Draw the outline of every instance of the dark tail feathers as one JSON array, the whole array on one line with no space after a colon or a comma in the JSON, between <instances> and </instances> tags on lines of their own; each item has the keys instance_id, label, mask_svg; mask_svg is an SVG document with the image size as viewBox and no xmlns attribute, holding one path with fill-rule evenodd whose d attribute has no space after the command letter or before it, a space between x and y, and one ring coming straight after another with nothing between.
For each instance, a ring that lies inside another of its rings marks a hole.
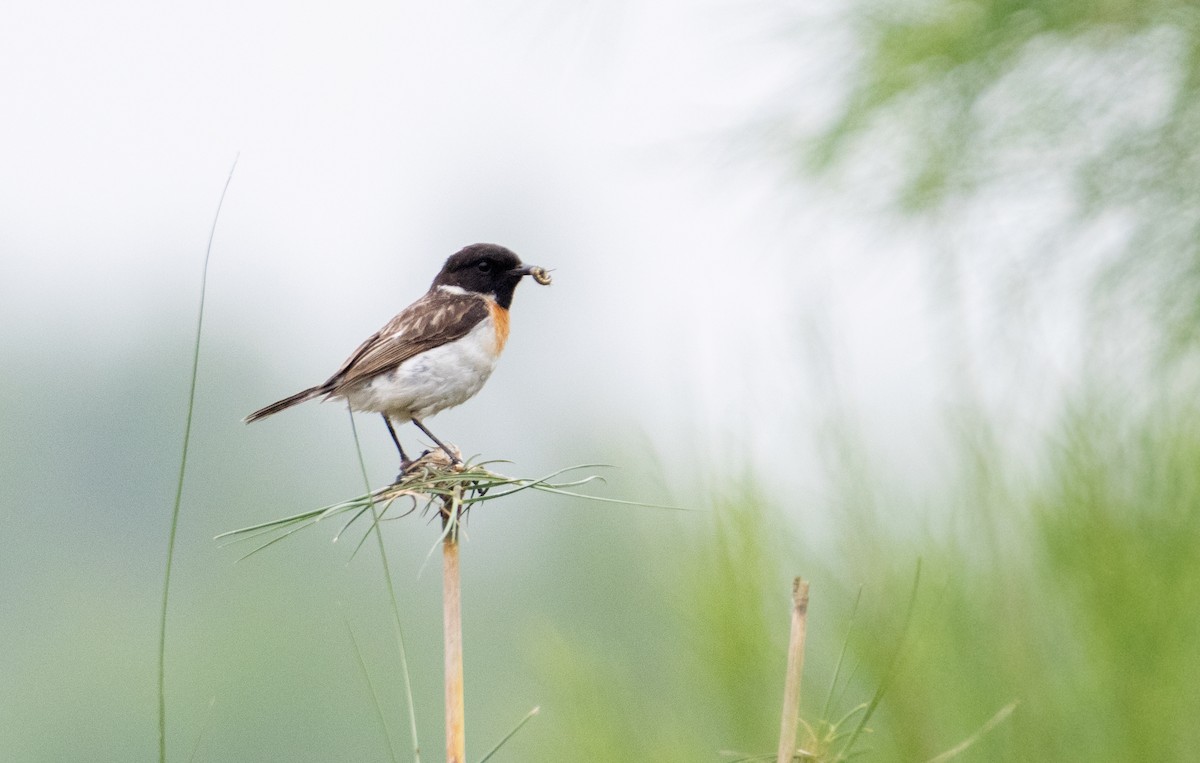
<instances>
[{"instance_id":1,"label":"dark tail feathers","mask_svg":"<svg viewBox=\"0 0 1200 763\"><path fill-rule=\"evenodd\" d=\"M266 406L250 414L244 419L245 423L250 423L274 414L300 403L328 393L328 389L322 385L309 388Z\"/></svg>"}]
</instances>

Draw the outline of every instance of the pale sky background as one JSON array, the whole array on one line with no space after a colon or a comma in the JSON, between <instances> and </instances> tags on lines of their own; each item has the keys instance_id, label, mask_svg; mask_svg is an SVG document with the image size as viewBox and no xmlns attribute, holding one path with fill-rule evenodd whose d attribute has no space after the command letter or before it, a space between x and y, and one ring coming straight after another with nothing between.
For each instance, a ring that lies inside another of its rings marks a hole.
<instances>
[{"instance_id":1,"label":"pale sky background","mask_svg":"<svg viewBox=\"0 0 1200 763\"><path fill-rule=\"evenodd\" d=\"M931 402L925 266L908 241L816 191L786 187L783 173L746 159L757 149L746 126L804 87L800 112L818 120L836 89L839 36L788 47L782 18L744 3L655 4L449 3L408 8L375 3L179 5L50 3L10 8L0 29L0 84L10 116L1 126L4 342L24 352L76 347L114 356L156 344L182 351L189 341L203 247L218 193L235 154L242 153L218 229L211 268L205 348L236 344L263 376L243 382L234 415L324 378L361 339L424 290L443 258L467 242L496 241L557 272L553 289L521 288L509 355L475 406L439 416L435 429L458 441L468 418L484 431L519 424L479 419L498 409L535 412L569 431L580 423L637 424L630 436L686 458L788 460L803 474L812 454L796 459L797 431L811 424L808 365L814 326L838 366L842 386L865 399L867 414L889 411L907 431L905 412ZM336 412L307 410L262 426L293 432L305 420L344 422ZM503 446L503 437L471 434L470 442L488 453Z\"/></svg>"}]
</instances>

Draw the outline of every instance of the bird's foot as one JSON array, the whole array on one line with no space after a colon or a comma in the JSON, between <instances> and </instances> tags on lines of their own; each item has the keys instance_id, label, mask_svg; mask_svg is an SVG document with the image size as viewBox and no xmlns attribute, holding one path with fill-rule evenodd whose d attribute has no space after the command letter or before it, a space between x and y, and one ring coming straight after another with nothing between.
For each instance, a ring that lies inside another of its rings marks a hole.
<instances>
[{"instance_id":1,"label":"bird's foot","mask_svg":"<svg viewBox=\"0 0 1200 763\"><path fill-rule=\"evenodd\" d=\"M393 484L399 484L407 480L411 480L419 473L435 474L439 472L444 473L448 471L461 472L466 465L456 449L447 450L440 447L425 450L417 457L413 459L401 459L400 470Z\"/></svg>"},{"instance_id":2,"label":"bird's foot","mask_svg":"<svg viewBox=\"0 0 1200 763\"><path fill-rule=\"evenodd\" d=\"M403 458L400 463L400 470L393 484L401 483L414 469L423 458L430 452L427 450L415 459L411 459Z\"/></svg>"},{"instance_id":3,"label":"bird's foot","mask_svg":"<svg viewBox=\"0 0 1200 763\"><path fill-rule=\"evenodd\" d=\"M447 466L460 470L465 464L457 448L453 446L445 446L440 444L435 450L426 451L423 455L427 455L431 453L437 453L436 458L440 461L444 459L448 461Z\"/></svg>"},{"instance_id":4,"label":"bird's foot","mask_svg":"<svg viewBox=\"0 0 1200 763\"><path fill-rule=\"evenodd\" d=\"M393 485L403 481L422 468L439 469L444 470L448 468L461 469L464 463L457 454L445 451L441 447L434 449L425 449L416 459L406 459L401 461L400 470Z\"/></svg>"}]
</instances>

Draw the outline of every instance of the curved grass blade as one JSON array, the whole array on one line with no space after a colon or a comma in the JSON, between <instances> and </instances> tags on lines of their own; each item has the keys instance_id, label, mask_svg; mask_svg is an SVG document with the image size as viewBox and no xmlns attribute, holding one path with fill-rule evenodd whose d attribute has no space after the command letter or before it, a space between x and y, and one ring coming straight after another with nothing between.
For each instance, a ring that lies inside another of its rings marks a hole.
<instances>
[{"instance_id":1,"label":"curved grass blade","mask_svg":"<svg viewBox=\"0 0 1200 763\"><path fill-rule=\"evenodd\" d=\"M485 763L500 749L531 719L540 712L540 706L536 706L530 711L481 759L479 763Z\"/></svg>"},{"instance_id":2,"label":"curved grass blade","mask_svg":"<svg viewBox=\"0 0 1200 763\"><path fill-rule=\"evenodd\" d=\"M376 506L359 441L352 411L348 408L352 434L366 491L366 498L373 515L373 529L378 542L381 562L393 617L394 630L398 648L406 697L409 724L413 747L414 763L420 763L420 749L410 673L397 600L381 530L379 526L379 513Z\"/></svg>"},{"instance_id":3,"label":"curved grass blade","mask_svg":"<svg viewBox=\"0 0 1200 763\"><path fill-rule=\"evenodd\" d=\"M197 735L192 751L189 757L189 763L196 760L199 751L206 732L210 728L216 701L216 696L211 697L206 710L204 721L201 727L201 731Z\"/></svg>"},{"instance_id":4,"label":"curved grass blade","mask_svg":"<svg viewBox=\"0 0 1200 763\"><path fill-rule=\"evenodd\" d=\"M208 270L215 233L222 206L241 153L235 157L221 192L210 230L203 263L199 305L193 351L187 409L180 466L170 524L168 538L159 629L158 660L157 671L159 758L160 763L166 763L167 751L166 738L165 662L166 632L170 585L174 554L193 418L206 295Z\"/></svg>"},{"instance_id":5,"label":"curved grass blade","mask_svg":"<svg viewBox=\"0 0 1200 763\"><path fill-rule=\"evenodd\" d=\"M912 622L921 575L921 561L918 559L905 619L897 645L889 666L857 724L841 751L841 756L847 758L851 757L854 744L865 728L871 717L881 701L884 694L895 677Z\"/></svg>"},{"instance_id":6,"label":"curved grass blade","mask_svg":"<svg viewBox=\"0 0 1200 763\"><path fill-rule=\"evenodd\" d=\"M974 733L962 742L949 750L930 759L927 763L944 763L956 757L977 742L994 728L1007 719L1020 703L1015 701L1000 710Z\"/></svg>"},{"instance_id":7,"label":"curved grass blade","mask_svg":"<svg viewBox=\"0 0 1200 763\"><path fill-rule=\"evenodd\" d=\"M835 692L845 657L849 648L850 638L861 601L864 586L860 585L858 589L847 626L846 634L836 662L826 699L820 717L824 719L829 717Z\"/></svg>"},{"instance_id":8,"label":"curved grass blade","mask_svg":"<svg viewBox=\"0 0 1200 763\"><path fill-rule=\"evenodd\" d=\"M699 510L686 507L681 507L658 504L653 504L635 501L587 495L559 489L551 486L543 486L536 489L550 493L599 502L646 508L693 512Z\"/></svg>"},{"instance_id":9,"label":"curved grass blade","mask_svg":"<svg viewBox=\"0 0 1200 763\"><path fill-rule=\"evenodd\" d=\"M398 761L393 742L382 709L378 694L372 681L366 664L348 617L345 622L355 654L357 663L371 694L376 715L382 729L392 763Z\"/></svg>"},{"instance_id":10,"label":"curved grass blade","mask_svg":"<svg viewBox=\"0 0 1200 763\"><path fill-rule=\"evenodd\" d=\"M453 498L465 509L475 504L509 496L527 490L534 490L569 497L627 506L676 510L692 510L684 508L590 495L569 490L597 481L604 482L603 476L595 475L559 482L552 480L572 471L607 466L602 464L585 464L563 468L536 479L510 477L489 471L476 464L459 471L442 471L432 468L423 473L410 476L400 483L387 486L352 499L219 534L216 539L226 541L226 545L278 532L279 536L251 551L248 556L297 531L327 518L349 512L354 514L335 535L335 541L368 510L381 503L387 505L400 498L413 500L413 507L399 515L405 516L418 510L426 511L434 501ZM387 517L386 508L376 516L367 534ZM356 554L362 543L361 539L354 550ZM445 538L444 534L438 537L439 542Z\"/></svg>"}]
</instances>

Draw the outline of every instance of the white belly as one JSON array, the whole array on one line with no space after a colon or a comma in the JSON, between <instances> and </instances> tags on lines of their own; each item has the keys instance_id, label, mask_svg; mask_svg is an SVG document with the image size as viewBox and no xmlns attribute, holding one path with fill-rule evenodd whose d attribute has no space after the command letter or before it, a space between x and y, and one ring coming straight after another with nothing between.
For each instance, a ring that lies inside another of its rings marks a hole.
<instances>
[{"instance_id":1,"label":"white belly","mask_svg":"<svg viewBox=\"0 0 1200 763\"><path fill-rule=\"evenodd\" d=\"M354 410L387 413L395 423L403 423L413 418L422 419L462 403L477 393L491 374L498 358L493 320L489 316L464 337L406 360L393 371L381 373L342 393Z\"/></svg>"}]
</instances>

